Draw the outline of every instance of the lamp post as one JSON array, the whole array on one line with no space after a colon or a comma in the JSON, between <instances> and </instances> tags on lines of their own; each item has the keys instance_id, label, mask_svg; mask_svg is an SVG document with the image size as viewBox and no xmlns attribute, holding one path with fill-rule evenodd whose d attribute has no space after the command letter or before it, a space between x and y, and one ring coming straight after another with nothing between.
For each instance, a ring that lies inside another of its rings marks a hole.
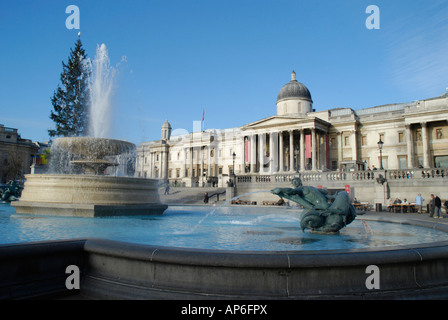
<instances>
[{"instance_id":1,"label":"lamp post","mask_svg":"<svg viewBox=\"0 0 448 320\"><path fill-rule=\"evenodd\" d=\"M377 144L378 144L378 147L380 151L380 170L381 170L385 169L383 168L382 157L382 148L384 143L381 139L381 136L380 139Z\"/></svg>"}]
</instances>

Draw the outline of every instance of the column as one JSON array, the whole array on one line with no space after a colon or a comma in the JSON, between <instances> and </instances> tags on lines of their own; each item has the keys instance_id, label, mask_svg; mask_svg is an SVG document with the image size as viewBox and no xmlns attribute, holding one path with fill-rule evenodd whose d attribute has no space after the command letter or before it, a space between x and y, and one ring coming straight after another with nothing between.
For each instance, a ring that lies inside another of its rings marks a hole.
<instances>
[{"instance_id":1,"label":"column","mask_svg":"<svg viewBox=\"0 0 448 320\"><path fill-rule=\"evenodd\" d=\"M317 150L317 154L316 165L317 170L320 170L321 168L321 132L316 130L316 134L317 146L316 145Z\"/></svg>"},{"instance_id":2,"label":"column","mask_svg":"<svg viewBox=\"0 0 448 320\"><path fill-rule=\"evenodd\" d=\"M160 150L159 155L159 177L160 179L164 179L165 178L163 174L163 152L164 151Z\"/></svg>"},{"instance_id":3,"label":"column","mask_svg":"<svg viewBox=\"0 0 448 320\"><path fill-rule=\"evenodd\" d=\"M208 160L207 165L207 177L211 177L211 147L209 144L207 147L207 155L208 159L206 160Z\"/></svg>"},{"instance_id":4,"label":"column","mask_svg":"<svg viewBox=\"0 0 448 320\"><path fill-rule=\"evenodd\" d=\"M279 133L279 170L277 170L281 173L285 172L284 171L284 152L283 137L283 133L281 130Z\"/></svg>"},{"instance_id":5,"label":"column","mask_svg":"<svg viewBox=\"0 0 448 320\"><path fill-rule=\"evenodd\" d=\"M428 168L431 166L429 160L429 144L428 137L427 122L423 122L421 123L422 129L422 133L423 153L423 164L424 168Z\"/></svg>"},{"instance_id":6,"label":"column","mask_svg":"<svg viewBox=\"0 0 448 320\"><path fill-rule=\"evenodd\" d=\"M343 157L343 137L342 132L338 132L337 134L338 138L337 140L338 146L338 170L342 169L341 168L341 164Z\"/></svg>"},{"instance_id":7,"label":"column","mask_svg":"<svg viewBox=\"0 0 448 320\"><path fill-rule=\"evenodd\" d=\"M312 171L316 171L317 170L316 166L317 154L316 156L317 151L316 138L316 130L317 129L313 128L311 130L311 135L312 143L311 141L312 147Z\"/></svg>"},{"instance_id":8,"label":"column","mask_svg":"<svg viewBox=\"0 0 448 320\"><path fill-rule=\"evenodd\" d=\"M259 172L260 174L264 172L264 164L265 146L265 141L266 135L265 133L261 133L260 135L259 133L259 164L260 162L259 168Z\"/></svg>"},{"instance_id":9,"label":"column","mask_svg":"<svg viewBox=\"0 0 448 320\"><path fill-rule=\"evenodd\" d=\"M190 157L189 155L190 160L190 164L189 177L192 178L193 178L193 165L194 161L193 156L194 153L193 152L194 148L192 147L190 147Z\"/></svg>"},{"instance_id":10,"label":"column","mask_svg":"<svg viewBox=\"0 0 448 320\"><path fill-rule=\"evenodd\" d=\"M200 167L199 178L200 183L203 182L204 164L204 152L205 148L201 145L199 149L200 151L199 155Z\"/></svg>"},{"instance_id":11,"label":"column","mask_svg":"<svg viewBox=\"0 0 448 320\"><path fill-rule=\"evenodd\" d=\"M350 133L352 133L352 160L356 161L358 160L357 149L357 139L356 130L354 130Z\"/></svg>"},{"instance_id":12,"label":"column","mask_svg":"<svg viewBox=\"0 0 448 320\"><path fill-rule=\"evenodd\" d=\"M254 134L253 133L250 137L250 171L251 173L255 173L256 165L256 135Z\"/></svg>"},{"instance_id":13,"label":"column","mask_svg":"<svg viewBox=\"0 0 448 320\"><path fill-rule=\"evenodd\" d=\"M289 138L290 146L289 148L290 150L290 163L289 170L290 172L294 172L294 137L294 132L295 131L291 130L289 131L290 139Z\"/></svg>"},{"instance_id":14,"label":"column","mask_svg":"<svg viewBox=\"0 0 448 320\"><path fill-rule=\"evenodd\" d=\"M269 137L269 142L270 140L269 147L269 156L270 154L269 161L269 170L270 174L273 174L275 169L275 163L274 158L275 160L274 154L275 150L274 145L274 132L270 132Z\"/></svg>"},{"instance_id":15,"label":"column","mask_svg":"<svg viewBox=\"0 0 448 320\"><path fill-rule=\"evenodd\" d=\"M300 171L304 171L305 169L305 138L304 129L302 129L299 131L300 137Z\"/></svg>"},{"instance_id":16,"label":"column","mask_svg":"<svg viewBox=\"0 0 448 320\"><path fill-rule=\"evenodd\" d=\"M181 176L181 178L183 178L187 176L186 174L187 160L187 149L185 148L183 148L183 155L184 159L183 168L183 172Z\"/></svg>"},{"instance_id":17,"label":"column","mask_svg":"<svg viewBox=\"0 0 448 320\"><path fill-rule=\"evenodd\" d=\"M329 165L327 162L327 141L328 133L324 133L323 136L323 150L322 154L323 162L324 163L323 167L325 170L328 169Z\"/></svg>"},{"instance_id":18,"label":"column","mask_svg":"<svg viewBox=\"0 0 448 320\"><path fill-rule=\"evenodd\" d=\"M414 168L414 144L412 132L411 128L411 124L405 126L406 128L406 133L407 153L407 163L408 169L410 169Z\"/></svg>"},{"instance_id":19,"label":"column","mask_svg":"<svg viewBox=\"0 0 448 320\"><path fill-rule=\"evenodd\" d=\"M241 162L241 173L239 174L246 174L245 167L246 156L245 151L246 149L245 136L243 136L242 143L242 147L240 148Z\"/></svg>"}]
</instances>

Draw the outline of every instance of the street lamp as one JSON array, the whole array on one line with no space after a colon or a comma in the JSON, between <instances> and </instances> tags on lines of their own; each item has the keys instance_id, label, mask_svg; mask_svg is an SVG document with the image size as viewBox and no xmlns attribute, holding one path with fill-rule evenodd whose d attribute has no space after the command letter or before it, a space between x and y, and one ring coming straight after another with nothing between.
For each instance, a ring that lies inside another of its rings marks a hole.
<instances>
[{"instance_id":1,"label":"street lamp","mask_svg":"<svg viewBox=\"0 0 448 320\"><path fill-rule=\"evenodd\" d=\"M381 136L380 139L377 144L378 144L378 147L380 151L380 170L381 170L385 169L383 168L382 157L382 150L384 142L381 140Z\"/></svg>"}]
</instances>

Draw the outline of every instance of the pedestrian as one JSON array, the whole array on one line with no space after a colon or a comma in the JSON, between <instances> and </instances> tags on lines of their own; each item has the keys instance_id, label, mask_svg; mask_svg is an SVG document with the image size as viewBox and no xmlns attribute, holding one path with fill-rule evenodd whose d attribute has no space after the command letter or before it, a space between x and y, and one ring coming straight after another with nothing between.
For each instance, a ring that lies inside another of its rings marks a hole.
<instances>
[{"instance_id":1,"label":"pedestrian","mask_svg":"<svg viewBox=\"0 0 448 320\"><path fill-rule=\"evenodd\" d=\"M168 195L169 194L170 188L169 184L167 184L165 188L165 193L163 194Z\"/></svg>"},{"instance_id":2,"label":"pedestrian","mask_svg":"<svg viewBox=\"0 0 448 320\"><path fill-rule=\"evenodd\" d=\"M434 216L435 206L435 201L434 194L431 194L430 197L431 197L429 205L430 205L430 215L428 216L432 217Z\"/></svg>"},{"instance_id":3,"label":"pedestrian","mask_svg":"<svg viewBox=\"0 0 448 320\"><path fill-rule=\"evenodd\" d=\"M441 200L436 194L434 200L435 211L434 213L438 216L434 216L434 218L443 218L441 214Z\"/></svg>"},{"instance_id":4,"label":"pedestrian","mask_svg":"<svg viewBox=\"0 0 448 320\"><path fill-rule=\"evenodd\" d=\"M422 213L422 208L424 199L422 198L421 194L418 194L418 195L415 200L419 215L420 214Z\"/></svg>"},{"instance_id":5,"label":"pedestrian","mask_svg":"<svg viewBox=\"0 0 448 320\"><path fill-rule=\"evenodd\" d=\"M203 199L204 203L208 203L209 199L209 196L207 192L204 194L204 201Z\"/></svg>"},{"instance_id":6,"label":"pedestrian","mask_svg":"<svg viewBox=\"0 0 448 320\"><path fill-rule=\"evenodd\" d=\"M448 214L448 200L444 202L444 206L446 211L446 214Z\"/></svg>"}]
</instances>

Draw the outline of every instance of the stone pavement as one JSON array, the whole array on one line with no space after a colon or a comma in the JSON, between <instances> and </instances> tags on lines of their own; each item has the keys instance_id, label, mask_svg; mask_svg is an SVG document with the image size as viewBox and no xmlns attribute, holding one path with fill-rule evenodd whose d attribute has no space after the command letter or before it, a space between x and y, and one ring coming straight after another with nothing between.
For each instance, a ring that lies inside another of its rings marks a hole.
<instances>
[{"instance_id":1,"label":"stone pavement","mask_svg":"<svg viewBox=\"0 0 448 320\"><path fill-rule=\"evenodd\" d=\"M361 218L364 216L383 217L391 217L405 220L408 219L416 220L433 222L447 224L448 226L448 216L445 210L446 209L442 209L442 218L431 218L428 213L425 212L421 214L415 213L396 213L384 211L380 212L371 211L363 212L357 212L358 217Z\"/></svg>"}]
</instances>

